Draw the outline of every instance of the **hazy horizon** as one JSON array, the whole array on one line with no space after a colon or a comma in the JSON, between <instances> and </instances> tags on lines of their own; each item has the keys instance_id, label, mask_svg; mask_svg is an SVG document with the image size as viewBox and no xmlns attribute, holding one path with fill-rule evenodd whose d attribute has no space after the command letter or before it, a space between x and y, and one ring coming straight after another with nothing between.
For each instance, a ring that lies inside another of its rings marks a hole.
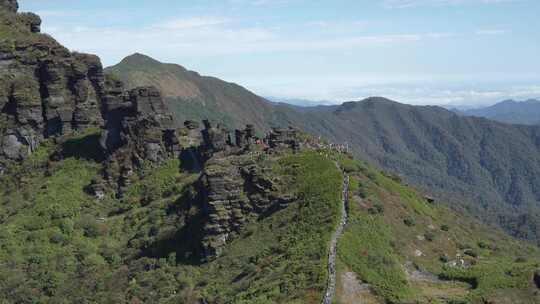
<instances>
[{"instance_id":1,"label":"hazy horizon","mask_svg":"<svg viewBox=\"0 0 540 304\"><path fill-rule=\"evenodd\" d=\"M361 3L350 1L323 1L316 3L300 0L229 0L225 1L175 2L160 0L151 2L122 0L112 3L102 0L89 2L60 0L51 1L21 0L21 10L39 13L43 20L43 31L50 34L71 49L99 55L105 65L113 65L132 53L140 52L163 62L177 63L189 69L241 84L259 95L290 99L322 100L334 103L374 96L383 96L403 103L466 106L490 105L508 99L523 100L540 97L540 61L536 58L540 50L540 34L535 29L540 27L536 14L540 9L540 3L532 0L377 0Z\"/></svg>"}]
</instances>

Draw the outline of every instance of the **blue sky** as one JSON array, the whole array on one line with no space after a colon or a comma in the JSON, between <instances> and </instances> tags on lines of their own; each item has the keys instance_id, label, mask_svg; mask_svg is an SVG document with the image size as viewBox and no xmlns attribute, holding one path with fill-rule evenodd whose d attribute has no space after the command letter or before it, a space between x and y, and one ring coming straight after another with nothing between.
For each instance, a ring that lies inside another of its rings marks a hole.
<instances>
[{"instance_id":1,"label":"blue sky","mask_svg":"<svg viewBox=\"0 0 540 304\"><path fill-rule=\"evenodd\" d=\"M70 49L98 54L106 65L112 65L131 53L140 52L166 62L177 63L206 75L210 75L241 84L261 95L337 102L375 95L390 97L404 103L470 105L493 103L508 98L523 99L540 97L540 0L340 0L328 1L306 0L223 0L219 1L123 0L19 0L22 10L37 12L44 19L43 31L51 34Z\"/></svg>"}]
</instances>

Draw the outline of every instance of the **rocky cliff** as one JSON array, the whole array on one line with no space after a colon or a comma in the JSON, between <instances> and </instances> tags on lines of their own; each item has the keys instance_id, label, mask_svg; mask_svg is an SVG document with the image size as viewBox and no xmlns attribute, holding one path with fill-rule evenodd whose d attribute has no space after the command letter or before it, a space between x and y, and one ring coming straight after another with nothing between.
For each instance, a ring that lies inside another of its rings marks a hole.
<instances>
[{"instance_id":1,"label":"rocky cliff","mask_svg":"<svg viewBox=\"0 0 540 304\"><path fill-rule=\"evenodd\" d=\"M55 138L91 127L102 127L101 147L107 158L104 168L104 178L120 192L125 185L129 184L129 178L144 162L158 164L164 160L179 155L179 135L174 127L173 117L169 114L158 90L153 87L142 87L126 90L122 82L110 77L105 78L100 60L97 56L72 52L63 47L52 38L40 33L41 20L37 15L30 13L17 13L18 6L16 1L2 1L0 5L1 20L0 25L0 32L5 33L0 39L0 171L11 163L16 163L22 161L34 152L45 139Z\"/></svg>"},{"instance_id":2,"label":"rocky cliff","mask_svg":"<svg viewBox=\"0 0 540 304\"><path fill-rule=\"evenodd\" d=\"M179 134L172 117L168 112L159 92L153 87L142 87L127 91L123 90L121 83L117 82L107 92L103 105L106 123L103 130L100 142L102 148L108 156L104 169L106 179L112 184L118 186L118 194L122 193L123 188L129 185L130 177L145 164L157 165L170 158L178 158L181 152Z\"/></svg>"},{"instance_id":3,"label":"rocky cliff","mask_svg":"<svg viewBox=\"0 0 540 304\"><path fill-rule=\"evenodd\" d=\"M65 134L73 130L79 130L92 126L102 125L101 103L104 92L104 82L103 71L99 58L92 55L71 52L46 35L40 33L41 20L37 15L29 13L17 14L17 1L2 1L0 5L0 30L3 34L0 39L0 126L0 168L12 161L20 161L36 150L44 139Z\"/></svg>"},{"instance_id":4,"label":"rocky cliff","mask_svg":"<svg viewBox=\"0 0 540 304\"><path fill-rule=\"evenodd\" d=\"M218 257L228 241L248 223L259 218L268 216L286 206L296 198L292 195L288 194L282 181L272 176L270 167L264 166L264 162L256 161L249 155L232 155L228 156L217 156L210 159L207 163L199 182L205 219L204 230L204 237L202 242L204 258Z\"/></svg>"}]
</instances>

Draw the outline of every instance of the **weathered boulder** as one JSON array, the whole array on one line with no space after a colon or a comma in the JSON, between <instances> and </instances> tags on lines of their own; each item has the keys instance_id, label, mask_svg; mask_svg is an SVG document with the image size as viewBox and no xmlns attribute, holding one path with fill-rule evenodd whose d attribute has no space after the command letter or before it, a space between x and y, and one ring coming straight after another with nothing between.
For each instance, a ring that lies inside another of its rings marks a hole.
<instances>
[{"instance_id":1,"label":"weathered boulder","mask_svg":"<svg viewBox=\"0 0 540 304\"><path fill-rule=\"evenodd\" d=\"M99 179L94 179L90 182L92 183L85 188L86 192L93 196L98 200L101 200L105 198L106 194L106 189L107 189L106 185L103 180Z\"/></svg>"}]
</instances>

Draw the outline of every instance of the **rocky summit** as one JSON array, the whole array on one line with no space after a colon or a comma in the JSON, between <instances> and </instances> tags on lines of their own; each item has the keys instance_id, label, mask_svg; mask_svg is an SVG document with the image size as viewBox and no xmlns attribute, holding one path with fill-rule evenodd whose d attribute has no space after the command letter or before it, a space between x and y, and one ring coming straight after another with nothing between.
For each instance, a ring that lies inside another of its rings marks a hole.
<instances>
[{"instance_id":1,"label":"rocky summit","mask_svg":"<svg viewBox=\"0 0 540 304\"><path fill-rule=\"evenodd\" d=\"M36 150L44 139L63 135L73 130L82 130L91 126L99 126L103 124L102 109L102 102L104 98L105 86L102 66L97 56L71 52L48 36L39 33L41 21L38 16L30 13L17 14L17 1L2 1L2 22L1 26L3 31L9 30L9 35L3 35L0 39L0 101L2 128L0 132L0 167L5 167L8 162L22 160Z\"/></svg>"}]
</instances>

